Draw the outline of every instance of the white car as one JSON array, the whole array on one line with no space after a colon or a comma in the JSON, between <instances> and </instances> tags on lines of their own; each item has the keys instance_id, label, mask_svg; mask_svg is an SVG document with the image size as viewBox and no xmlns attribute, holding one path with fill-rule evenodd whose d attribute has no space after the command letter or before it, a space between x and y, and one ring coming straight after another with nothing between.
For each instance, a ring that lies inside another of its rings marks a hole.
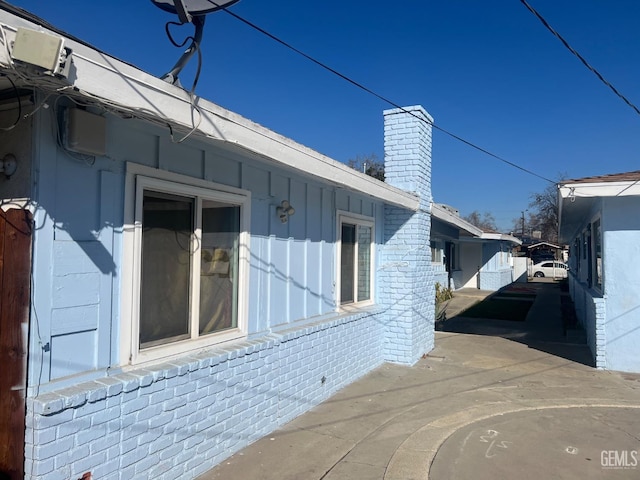
<instances>
[{"instance_id":1,"label":"white car","mask_svg":"<svg viewBox=\"0 0 640 480\"><path fill-rule=\"evenodd\" d=\"M534 278L535 277L567 278L568 267L565 263L557 261L553 261L547 260L548 261L543 261L532 266L532 270Z\"/></svg>"}]
</instances>

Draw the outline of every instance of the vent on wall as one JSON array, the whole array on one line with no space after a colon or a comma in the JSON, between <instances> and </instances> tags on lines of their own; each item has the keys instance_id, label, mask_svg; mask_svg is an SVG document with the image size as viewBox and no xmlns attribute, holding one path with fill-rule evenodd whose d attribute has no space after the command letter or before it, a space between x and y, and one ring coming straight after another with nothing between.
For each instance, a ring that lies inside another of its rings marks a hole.
<instances>
[{"instance_id":1,"label":"vent on wall","mask_svg":"<svg viewBox=\"0 0 640 480\"><path fill-rule=\"evenodd\" d=\"M71 151L83 154L98 156L104 156L106 153L106 119L103 117L78 108L69 108L66 112L66 123L65 148Z\"/></svg>"}]
</instances>

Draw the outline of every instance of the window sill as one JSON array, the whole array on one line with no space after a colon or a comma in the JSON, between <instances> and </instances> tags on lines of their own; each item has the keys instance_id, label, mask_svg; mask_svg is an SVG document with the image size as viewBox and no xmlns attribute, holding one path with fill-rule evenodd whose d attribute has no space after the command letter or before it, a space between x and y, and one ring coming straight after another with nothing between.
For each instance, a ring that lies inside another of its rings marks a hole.
<instances>
[{"instance_id":1,"label":"window sill","mask_svg":"<svg viewBox=\"0 0 640 480\"><path fill-rule=\"evenodd\" d=\"M140 367L172 360L173 359L189 355L202 350L219 347L241 340L246 339L247 333L237 328L209 335L193 340L184 340L179 342L151 347L138 351L129 364L124 369Z\"/></svg>"},{"instance_id":2,"label":"window sill","mask_svg":"<svg viewBox=\"0 0 640 480\"><path fill-rule=\"evenodd\" d=\"M370 307L376 307L376 304L370 300L370 301L354 303L339 305L336 313L355 313L363 311L367 311Z\"/></svg>"},{"instance_id":3,"label":"window sill","mask_svg":"<svg viewBox=\"0 0 640 480\"><path fill-rule=\"evenodd\" d=\"M287 339L291 336L296 336L303 335L311 331L320 330L351 321L357 320L371 315L375 315L381 312L381 307L371 301L365 305L359 304L346 309L341 308L334 312L305 319L289 324L281 325L272 329L270 333L274 335L282 336Z\"/></svg>"}]
</instances>

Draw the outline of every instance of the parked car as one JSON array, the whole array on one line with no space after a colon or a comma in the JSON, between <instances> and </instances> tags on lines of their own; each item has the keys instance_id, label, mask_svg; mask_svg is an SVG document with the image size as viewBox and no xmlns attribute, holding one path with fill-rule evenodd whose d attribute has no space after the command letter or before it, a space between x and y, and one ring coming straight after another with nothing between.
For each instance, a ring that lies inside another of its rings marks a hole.
<instances>
[{"instance_id":1,"label":"parked car","mask_svg":"<svg viewBox=\"0 0 640 480\"><path fill-rule=\"evenodd\" d=\"M567 264L557 261L543 261L532 266L533 277L567 278L567 273L569 268Z\"/></svg>"}]
</instances>

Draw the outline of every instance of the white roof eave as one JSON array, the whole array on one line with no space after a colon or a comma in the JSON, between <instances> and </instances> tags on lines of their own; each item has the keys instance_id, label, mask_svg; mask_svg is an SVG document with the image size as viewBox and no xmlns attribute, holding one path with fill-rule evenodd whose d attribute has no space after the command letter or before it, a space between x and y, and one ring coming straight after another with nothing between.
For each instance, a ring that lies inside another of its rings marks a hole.
<instances>
[{"instance_id":1,"label":"white roof eave","mask_svg":"<svg viewBox=\"0 0 640 480\"><path fill-rule=\"evenodd\" d=\"M443 222L447 223L467 232L475 237L479 237L483 234L482 230L458 216L453 214L435 203L432 203L432 216Z\"/></svg>"},{"instance_id":2,"label":"white roof eave","mask_svg":"<svg viewBox=\"0 0 640 480\"><path fill-rule=\"evenodd\" d=\"M9 43L14 39L16 28L21 27L42 31L64 38L64 44L73 50L73 72L70 76L71 84L65 89L67 94L92 99L108 110L129 112L133 115L144 120L170 124L187 133L194 128L193 116L197 125L194 134L215 141L219 141L242 148L281 166L387 203L414 211L418 210L420 201L418 196L374 179L322 154L202 98L196 98L195 103L200 114L199 124L188 92L88 46L41 27L27 20L0 9L0 20L5 35L0 37L0 44L5 38ZM0 45L0 67L7 72L14 68L4 45ZM47 86L52 84L52 77L46 80ZM61 80L60 88L66 86Z\"/></svg>"},{"instance_id":3,"label":"white roof eave","mask_svg":"<svg viewBox=\"0 0 640 480\"><path fill-rule=\"evenodd\" d=\"M521 240L511 235L506 234L496 233L483 232L480 238L484 240L494 240L507 241L514 244L519 245L523 244Z\"/></svg>"},{"instance_id":4,"label":"white roof eave","mask_svg":"<svg viewBox=\"0 0 640 480\"><path fill-rule=\"evenodd\" d=\"M621 182L610 182L561 184L559 187L560 198L570 199L576 197L584 197L588 198L597 197L632 196L640 195L640 181L625 181Z\"/></svg>"}]
</instances>

